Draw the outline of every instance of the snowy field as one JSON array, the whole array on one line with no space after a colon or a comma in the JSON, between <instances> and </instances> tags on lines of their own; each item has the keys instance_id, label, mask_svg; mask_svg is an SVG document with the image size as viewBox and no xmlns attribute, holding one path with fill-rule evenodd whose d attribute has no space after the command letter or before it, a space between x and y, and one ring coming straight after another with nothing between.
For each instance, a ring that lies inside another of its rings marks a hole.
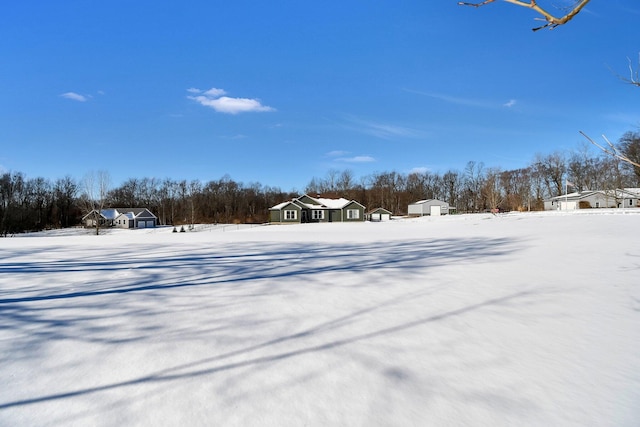
<instances>
[{"instance_id":1,"label":"snowy field","mask_svg":"<svg viewBox=\"0 0 640 427\"><path fill-rule=\"evenodd\" d=\"M0 240L0 426L590 426L639 426L640 414L640 209L594 211L453 216L355 224L316 224L172 233L170 227L151 230L114 230L98 237L81 230L40 233Z\"/></svg>"}]
</instances>

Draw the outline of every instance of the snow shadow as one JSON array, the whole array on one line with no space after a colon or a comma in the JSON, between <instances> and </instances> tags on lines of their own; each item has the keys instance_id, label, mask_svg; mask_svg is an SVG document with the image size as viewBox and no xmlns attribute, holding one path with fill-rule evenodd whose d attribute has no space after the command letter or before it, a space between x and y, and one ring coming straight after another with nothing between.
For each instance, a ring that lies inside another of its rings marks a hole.
<instances>
[{"instance_id":1,"label":"snow shadow","mask_svg":"<svg viewBox=\"0 0 640 427\"><path fill-rule=\"evenodd\" d=\"M0 402L0 411L142 385L149 386L232 372L247 374L247 370L258 367L270 369L279 362L321 353L342 351L354 345L403 335L433 324L489 307L507 307L531 296L526 290L457 304L454 308L416 310L409 307L417 301L427 302L446 288L446 283L432 283L424 278L431 270L441 266L465 267L479 263L494 263L522 248L520 241L503 238L489 239L469 238L338 244L310 243L235 243L216 246L204 244L176 247L138 245L134 248L86 249L73 253L63 247L34 249L26 262L23 254L8 254L0 264L0 331L10 337L2 345L11 363L38 363L55 367L48 352L52 345L94 345L105 351L139 351L140 345L190 345L201 341L213 343L209 349L194 351L186 363L177 360L127 378L73 388L27 391ZM296 311L295 303L309 304L309 293L317 297L318 311ZM75 363L92 364L80 356ZM388 319L384 323L370 321L379 318ZM320 297L332 297L330 304Z\"/></svg>"},{"instance_id":2,"label":"snow shadow","mask_svg":"<svg viewBox=\"0 0 640 427\"><path fill-rule=\"evenodd\" d=\"M15 296L17 290L9 285L0 290L0 306L6 304L96 296L200 286L239 284L244 282L265 279L275 280L287 277L302 278L328 272L349 273L386 269L401 269L405 271L434 267L446 263L488 259L513 251L514 241L505 238L487 239L470 238L466 239L439 239L428 241L422 240L395 242L376 242L372 244L331 244L279 243L266 248L261 244L228 245L222 248L201 248L187 254L177 254L175 249L159 250L155 247L144 246L128 249L83 251L82 257L62 257L48 261L0 262L0 274L16 274L20 280L28 283L31 275L63 275L67 277L75 273L96 273L100 275L98 281L73 292L47 292L51 287L43 289L39 286L30 290L29 295ZM131 282L111 280L113 276L122 276L133 271L145 273L142 278ZM48 254L55 251L66 253L65 248L41 249ZM29 257L37 260L40 254L34 250ZM58 289L65 289L65 283L61 283ZM13 258L8 252L5 258Z\"/></svg>"}]
</instances>

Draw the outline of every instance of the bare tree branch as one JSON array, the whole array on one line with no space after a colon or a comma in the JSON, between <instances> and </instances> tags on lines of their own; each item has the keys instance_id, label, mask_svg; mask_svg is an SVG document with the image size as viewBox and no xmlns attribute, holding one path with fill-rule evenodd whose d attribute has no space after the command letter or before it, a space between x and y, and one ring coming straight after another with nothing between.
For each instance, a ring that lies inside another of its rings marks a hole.
<instances>
[{"instance_id":1,"label":"bare tree branch","mask_svg":"<svg viewBox=\"0 0 640 427\"><path fill-rule=\"evenodd\" d=\"M638 68L634 69L634 65L631 59L627 57L629 73L629 77L628 78L614 71L612 67L607 65L610 71L619 79L628 84L635 86L640 87L640 52L637 67Z\"/></svg>"},{"instance_id":2,"label":"bare tree branch","mask_svg":"<svg viewBox=\"0 0 640 427\"><path fill-rule=\"evenodd\" d=\"M621 153L614 145L614 144L609 141L605 135L602 135L603 139L607 142L608 147L606 147L597 143L591 138L582 131L579 131L589 142L597 147L605 153L625 162L640 168L640 163L635 162L630 159L626 156Z\"/></svg>"},{"instance_id":3,"label":"bare tree branch","mask_svg":"<svg viewBox=\"0 0 640 427\"><path fill-rule=\"evenodd\" d=\"M568 22L572 19L588 4L590 0L579 0L565 15L557 17L552 14L542 7L537 4L537 0L503 0L503 1L516 5L529 8L543 16L548 23L540 27L533 28L533 31L537 31L544 28L552 29ZM495 2L497 0L485 0L481 2L467 2L459 1L458 4L466 6L479 7Z\"/></svg>"},{"instance_id":4,"label":"bare tree branch","mask_svg":"<svg viewBox=\"0 0 640 427\"><path fill-rule=\"evenodd\" d=\"M627 58L628 62L629 71L630 75L629 79L623 78L622 79L626 82L636 86L640 86L640 54L639 52L638 67L638 68L634 70L633 65L633 64L630 58Z\"/></svg>"}]
</instances>

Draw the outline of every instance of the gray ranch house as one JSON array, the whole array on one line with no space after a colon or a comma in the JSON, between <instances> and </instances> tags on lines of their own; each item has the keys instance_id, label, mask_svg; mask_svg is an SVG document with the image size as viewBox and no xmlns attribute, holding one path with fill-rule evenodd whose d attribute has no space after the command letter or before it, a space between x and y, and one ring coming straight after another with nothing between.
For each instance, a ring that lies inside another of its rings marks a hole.
<instances>
[{"instance_id":1,"label":"gray ranch house","mask_svg":"<svg viewBox=\"0 0 640 427\"><path fill-rule=\"evenodd\" d=\"M87 227L95 227L96 213L99 213L98 218L102 227L112 227L132 229L137 228L152 228L158 225L157 217L146 208L111 208L109 209L103 209L99 211L94 210L82 218L83 221Z\"/></svg>"},{"instance_id":2,"label":"gray ranch house","mask_svg":"<svg viewBox=\"0 0 640 427\"><path fill-rule=\"evenodd\" d=\"M412 204L408 205L408 216L423 216L427 215L434 216L444 215L449 213L450 208L449 203L435 199L428 199L426 200L421 200Z\"/></svg>"},{"instance_id":3,"label":"gray ranch house","mask_svg":"<svg viewBox=\"0 0 640 427\"><path fill-rule=\"evenodd\" d=\"M322 198L318 197L314 198L305 194L301 196L274 206L269 209L269 219L270 223L293 224L297 223L344 222L361 222L365 220L365 207L356 201L342 198L336 199Z\"/></svg>"},{"instance_id":4,"label":"gray ranch house","mask_svg":"<svg viewBox=\"0 0 640 427\"><path fill-rule=\"evenodd\" d=\"M582 191L554 197L544 200L544 210L568 210L598 208L631 208L640 207L640 188L626 188L607 191L600 190L590 191Z\"/></svg>"}]
</instances>

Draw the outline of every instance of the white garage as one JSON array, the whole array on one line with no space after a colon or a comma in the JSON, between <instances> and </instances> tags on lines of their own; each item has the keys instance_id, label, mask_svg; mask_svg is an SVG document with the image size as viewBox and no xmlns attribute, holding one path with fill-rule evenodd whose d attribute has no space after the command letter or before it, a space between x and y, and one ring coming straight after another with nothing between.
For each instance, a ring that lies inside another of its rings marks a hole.
<instances>
[{"instance_id":1,"label":"white garage","mask_svg":"<svg viewBox=\"0 0 640 427\"><path fill-rule=\"evenodd\" d=\"M434 216L444 215L449 213L449 203L435 199L426 199L413 203L408 206L408 216L423 216L427 215Z\"/></svg>"},{"instance_id":2,"label":"white garage","mask_svg":"<svg viewBox=\"0 0 640 427\"><path fill-rule=\"evenodd\" d=\"M392 213L388 210L383 208L377 208L367 213L366 216L367 220L374 222L385 221L387 221L391 219L391 217Z\"/></svg>"}]
</instances>

